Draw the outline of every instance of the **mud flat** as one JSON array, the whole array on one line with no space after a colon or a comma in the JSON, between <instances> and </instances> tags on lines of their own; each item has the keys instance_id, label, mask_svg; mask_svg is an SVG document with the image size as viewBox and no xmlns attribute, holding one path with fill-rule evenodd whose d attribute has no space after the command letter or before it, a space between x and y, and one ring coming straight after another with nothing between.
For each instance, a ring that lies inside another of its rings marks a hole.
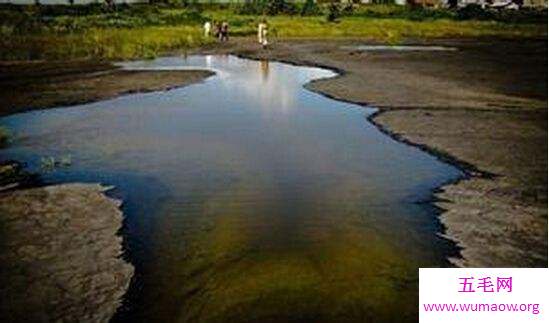
<instances>
[{"instance_id":1,"label":"mud flat","mask_svg":"<svg viewBox=\"0 0 549 323\"><path fill-rule=\"evenodd\" d=\"M475 168L489 173L483 174L465 164L472 176L466 180L444 186L436 195L439 200L435 203L444 210L440 218L447 228L445 235L454 240L463 248L461 252L463 259L451 259L457 266L480 267L506 267L521 266L528 267L547 266L547 225L546 182L547 158L547 148L546 111L472 111L454 110L430 112L423 110L402 111L397 110L383 113L374 119L389 129L398 129L399 135L414 143L448 153L472 164Z\"/></svg>"},{"instance_id":2,"label":"mud flat","mask_svg":"<svg viewBox=\"0 0 549 323\"><path fill-rule=\"evenodd\" d=\"M462 258L450 259L458 266L481 267L547 267L547 103L547 40L499 40L471 39L457 40L408 41L411 45L447 46L455 51L435 51L361 50L364 41L290 41L275 43L270 50L262 50L253 42L235 44L221 48L211 48L205 52L230 52L257 59L273 59L297 64L314 65L333 68L342 73L339 77L317 81L308 85L310 89L338 99L380 107L380 112L370 119L384 131L398 139L413 144L465 169L469 175L465 180L442 187L435 197L439 200L436 204L443 209L441 220L446 229L442 234L455 241L462 249Z\"/></svg>"},{"instance_id":3,"label":"mud flat","mask_svg":"<svg viewBox=\"0 0 549 323\"><path fill-rule=\"evenodd\" d=\"M117 96L122 94L166 90L198 82L211 75L210 71L124 71L107 62L75 61L67 62L0 62L0 99L3 103L0 109L0 116L37 109L72 105L101 100Z\"/></svg>"},{"instance_id":4,"label":"mud flat","mask_svg":"<svg viewBox=\"0 0 549 323\"><path fill-rule=\"evenodd\" d=\"M132 277L133 267L122 259L122 238L116 234L122 223L122 213L119 209L121 202L108 197L103 193L109 188L96 184L65 184L5 192L0 194L0 279L2 288L0 292L0 317L2 321L15 322L59 321L64 322L108 322L118 307Z\"/></svg>"}]
</instances>

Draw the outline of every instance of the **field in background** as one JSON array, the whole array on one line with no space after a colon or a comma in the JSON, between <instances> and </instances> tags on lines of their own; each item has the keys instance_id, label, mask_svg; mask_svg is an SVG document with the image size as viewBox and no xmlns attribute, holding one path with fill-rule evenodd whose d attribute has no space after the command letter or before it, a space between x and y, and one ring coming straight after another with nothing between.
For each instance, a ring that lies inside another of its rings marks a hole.
<instances>
[{"instance_id":1,"label":"field in background","mask_svg":"<svg viewBox=\"0 0 549 323\"><path fill-rule=\"evenodd\" d=\"M270 36L276 38L363 38L395 43L407 37L420 38L447 37L490 37L523 38L547 37L547 14L545 10L495 11L485 11L475 7L456 10L413 8L389 5L339 6L335 8L329 4L319 6L309 1L298 5L279 0L266 0L237 5L185 5L181 4L163 5L121 5L114 9L101 4L82 6L0 6L0 60L62 59L85 58L115 59L152 58L165 51L197 47L215 41L203 36L201 26L207 20L225 20L229 22L232 36L255 36L257 22L265 15L270 25Z\"/></svg>"}]
</instances>

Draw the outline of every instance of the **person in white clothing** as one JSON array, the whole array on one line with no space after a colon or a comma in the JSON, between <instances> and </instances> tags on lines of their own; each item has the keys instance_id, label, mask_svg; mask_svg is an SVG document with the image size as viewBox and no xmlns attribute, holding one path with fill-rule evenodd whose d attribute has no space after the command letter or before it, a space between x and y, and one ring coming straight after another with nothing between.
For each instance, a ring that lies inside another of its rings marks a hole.
<instances>
[{"instance_id":1,"label":"person in white clothing","mask_svg":"<svg viewBox=\"0 0 549 323\"><path fill-rule=\"evenodd\" d=\"M268 41L267 39L268 31L268 27L267 23L265 19L264 19L259 23L258 28L258 41L265 49L268 45Z\"/></svg>"},{"instance_id":2,"label":"person in white clothing","mask_svg":"<svg viewBox=\"0 0 549 323\"><path fill-rule=\"evenodd\" d=\"M203 28L204 30L204 35L205 37L209 37L211 34L212 25L211 25L210 21L206 21L204 24Z\"/></svg>"}]
</instances>

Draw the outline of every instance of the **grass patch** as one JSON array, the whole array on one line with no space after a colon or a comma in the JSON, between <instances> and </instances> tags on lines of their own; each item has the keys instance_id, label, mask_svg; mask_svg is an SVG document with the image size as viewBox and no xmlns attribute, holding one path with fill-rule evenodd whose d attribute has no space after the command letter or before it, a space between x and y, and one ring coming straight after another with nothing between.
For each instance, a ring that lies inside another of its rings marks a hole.
<instances>
[{"instance_id":1,"label":"grass patch","mask_svg":"<svg viewBox=\"0 0 549 323\"><path fill-rule=\"evenodd\" d=\"M36 33L18 35L13 37L1 37L0 45L3 49L0 55L1 59L10 60L56 59L79 58L123 59L140 58L154 58L161 52L176 49L196 47L212 41L204 38L199 27L182 26L164 27L152 26L150 27L126 28L92 28L79 32L58 34Z\"/></svg>"},{"instance_id":2,"label":"grass patch","mask_svg":"<svg viewBox=\"0 0 549 323\"><path fill-rule=\"evenodd\" d=\"M6 5L0 6L0 60L23 60L44 59L53 60L81 58L119 59L152 58L166 51L196 47L215 41L202 35L201 25L207 20L224 20L229 21L231 36L251 36L256 34L256 27L261 15L255 14L241 14L247 12L244 7L235 5L189 6L121 5L114 11L96 3L88 6L22 6ZM344 7L332 23L327 23L325 5L303 10L306 2L289 11L286 7L272 11L283 13L268 17L271 37L287 38L333 39L338 38L364 38L394 43L404 38L471 37L493 37L520 38L547 37L547 13L543 11L508 11L498 14L470 8L466 12L428 9L413 9L401 6L385 5Z\"/></svg>"},{"instance_id":3,"label":"grass patch","mask_svg":"<svg viewBox=\"0 0 549 323\"><path fill-rule=\"evenodd\" d=\"M493 21L468 20L458 21L447 18L441 18L425 20L414 20L403 18L368 18L358 15L344 16L329 24L323 16L277 15L268 17L271 35L280 38L336 39L341 38L364 38L388 42L396 42L406 37L417 38L470 37L490 37L523 38L546 37L547 24L516 24ZM204 13L210 18L217 20L227 20L231 26L232 32L237 35L255 35L258 17L250 15L235 15L228 11L219 10Z\"/></svg>"},{"instance_id":4,"label":"grass patch","mask_svg":"<svg viewBox=\"0 0 549 323\"><path fill-rule=\"evenodd\" d=\"M0 9L0 49L0 59L15 60L89 58L112 59L153 58L163 51L196 47L212 41L203 37L201 29L202 22L206 19L199 11L192 9L162 10L157 7L148 5L122 6L114 12L99 5L89 6L5 6Z\"/></svg>"}]
</instances>

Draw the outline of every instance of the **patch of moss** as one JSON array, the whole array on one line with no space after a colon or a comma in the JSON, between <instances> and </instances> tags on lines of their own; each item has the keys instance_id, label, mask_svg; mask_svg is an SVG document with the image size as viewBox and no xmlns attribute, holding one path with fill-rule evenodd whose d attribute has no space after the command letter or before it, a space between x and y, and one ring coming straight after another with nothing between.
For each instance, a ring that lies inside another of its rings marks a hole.
<instances>
[{"instance_id":1,"label":"patch of moss","mask_svg":"<svg viewBox=\"0 0 549 323\"><path fill-rule=\"evenodd\" d=\"M4 127L0 127L0 148L6 146L9 140L10 134L8 130Z\"/></svg>"}]
</instances>

